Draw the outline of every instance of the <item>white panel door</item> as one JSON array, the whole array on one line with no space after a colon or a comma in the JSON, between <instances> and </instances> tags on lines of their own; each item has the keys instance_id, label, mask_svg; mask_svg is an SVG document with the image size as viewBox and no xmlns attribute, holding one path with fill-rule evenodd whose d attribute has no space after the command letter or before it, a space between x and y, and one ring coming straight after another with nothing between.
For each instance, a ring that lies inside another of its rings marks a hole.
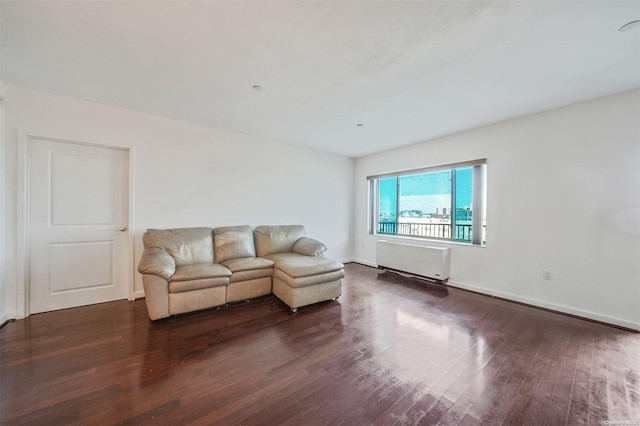
<instances>
[{"instance_id":1,"label":"white panel door","mask_svg":"<svg viewBox=\"0 0 640 426\"><path fill-rule=\"evenodd\" d=\"M30 314L127 298L132 276L127 226L128 218L128 151L41 138L29 137L29 308Z\"/></svg>"}]
</instances>

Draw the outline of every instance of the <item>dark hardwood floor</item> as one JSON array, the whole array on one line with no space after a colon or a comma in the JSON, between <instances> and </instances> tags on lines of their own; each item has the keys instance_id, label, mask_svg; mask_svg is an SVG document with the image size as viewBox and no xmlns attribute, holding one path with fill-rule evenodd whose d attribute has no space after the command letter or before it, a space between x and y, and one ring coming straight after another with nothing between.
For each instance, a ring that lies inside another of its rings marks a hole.
<instances>
[{"instance_id":1,"label":"dark hardwood floor","mask_svg":"<svg viewBox=\"0 0 640 426\"><path fill-rule=\"evenodd\" d=\"M32 424L168 424L271 425L510 424L602 424L606 421L640 421L640 334L634 333L476 294L387 274L362 265L348 264L342 298L301 309L294 315L275 297L155 322L148 321L144 301L121 301L42 314L8 324L0 330L0 423L9 425Z\"/></svg>"}]
</instances>

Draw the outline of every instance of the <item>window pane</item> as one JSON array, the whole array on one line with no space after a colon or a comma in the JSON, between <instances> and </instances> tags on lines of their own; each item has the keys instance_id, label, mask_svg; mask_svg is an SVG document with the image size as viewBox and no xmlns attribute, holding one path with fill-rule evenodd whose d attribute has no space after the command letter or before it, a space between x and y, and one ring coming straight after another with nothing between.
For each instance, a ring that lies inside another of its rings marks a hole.
<instances>
[{"instance_id":1,"label":"window pane","mask_svg":"<svg viewBox=\"0 0 640 426\"><path fill-rule=\"evenodd\" d=\"M397 222L397 177L379 179L379 204L378 208L379 214L379 221L378 232L395 234L397 231L396 221Z\"/></svg>"},{"instance_id":2,"label":"window pane","mask_svg":"<svg viewBox=\"0 0 640 426\"><path fill-rule=\"evenodd\" d=\"M456 209L455 222L454 239L470 242L472 237L473 184L473 167L466 167L464 168L456 169L456 198L455 203Z\"/></svg>"},{"instance_id":3,"label":"window pane","mask_svg":"<svg viewBox=\"0 0 640 426\"><path fill-rule=\"evenodd\" d=\"M399 215L398 224L398 234L406 235L441 238L451 238L451 170L404 176L400 177Z\"/></svg>"},{"instance_id":4,"label":"window pane","mask_svg":"<svg viewBox=\"0 0 640 426\"><path fill-rule=\"evenodd\" d=\"M486 216L486 160L478 160L455 164L439 166L377 177L368 177L371 183L370 190L374 192L371 201L370 233L452 240L475 245L485 245L486 237L486 225L484 221Z\"/></svg>"}]
</instances>

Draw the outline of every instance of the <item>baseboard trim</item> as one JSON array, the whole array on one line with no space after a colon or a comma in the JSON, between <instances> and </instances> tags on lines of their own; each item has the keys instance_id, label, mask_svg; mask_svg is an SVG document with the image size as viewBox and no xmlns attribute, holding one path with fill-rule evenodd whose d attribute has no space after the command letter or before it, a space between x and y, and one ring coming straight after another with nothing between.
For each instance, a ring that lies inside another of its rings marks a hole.
<instances>
[{"instance_id":1,"label":"baseboard trim","mask_svg":"<svg viewBox=\"0 0 640 426\"><path fill-rule=\"evenodd\" d=\"M447 286L453 287L487 296L498 298L507 301L521 304L536 308L553 312L585 320L619 328L636 333L640 333L640 323L637 323L618 318L578 309L562 305L515 295L511 293L493 290L478 286L453 280L449 280Z\"/></svg>"},{"instance_id":2,"label":"baseboard trim","mask_svg":"<svg viewBox=\"0 0 640 426\"><path fill-rule=\"evenodd\" d=\"M15 318L9 318L8 315L2 315L4 316L0 316L0 330L8 324L15 321Z\"/></svg>"},{"instance_id":3,"label":"baseboard trim","mask_svg":"<svg viewBox=\"0 0 640 426\"><path fill-rule=\"evenodd\" d=\"M145 298L145 294L143 290L141 290L133 293L133 298L129 300L136 300Z\"/></svg>"}]
</instances>

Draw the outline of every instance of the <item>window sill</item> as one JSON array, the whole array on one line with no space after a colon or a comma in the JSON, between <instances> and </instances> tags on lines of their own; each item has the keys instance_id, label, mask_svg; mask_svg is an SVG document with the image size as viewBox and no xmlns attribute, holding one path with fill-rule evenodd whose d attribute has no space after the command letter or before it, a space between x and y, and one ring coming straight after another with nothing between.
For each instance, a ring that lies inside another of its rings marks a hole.
<instances>
[{"instance_id":1,"label":"window sill","mask_svg":"<svg viewBox=\"0 0 640 426\"><path fill-rule=\"evenodd\" d=\"M486 248L486 243L482 245L476 245L469 243L462 242L444 239L433 238L425 237L407 236L391 234L377 233L370 233L370 235L376 238L381 239L388 239L397 240L401 242L419 242L423 243L426 242L430 243L451 245L467 247L482 248Z\"/></svg>"}]
</instances>

